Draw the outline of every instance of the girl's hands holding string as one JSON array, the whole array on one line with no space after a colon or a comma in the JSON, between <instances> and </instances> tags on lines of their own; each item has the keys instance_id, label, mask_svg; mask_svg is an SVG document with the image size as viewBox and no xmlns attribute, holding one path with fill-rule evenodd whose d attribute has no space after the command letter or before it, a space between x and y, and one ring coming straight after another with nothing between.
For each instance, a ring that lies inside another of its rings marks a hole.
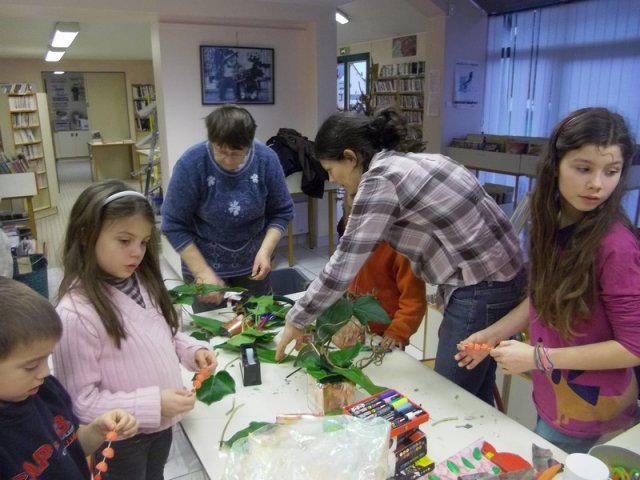
<instances>
[{"instance_id":1,"label":"girl's hands holding string","mask_svg":"<svg viewBox=\"0 0 640 480\"><path fill-rule=\"evenodd\" d=\"M505 374L516 374L529 371L535 369L534 353L535 347L523 342L512 340L506 340L501 342L491 351L491 355Z\"/></svg>"}]
</instances>

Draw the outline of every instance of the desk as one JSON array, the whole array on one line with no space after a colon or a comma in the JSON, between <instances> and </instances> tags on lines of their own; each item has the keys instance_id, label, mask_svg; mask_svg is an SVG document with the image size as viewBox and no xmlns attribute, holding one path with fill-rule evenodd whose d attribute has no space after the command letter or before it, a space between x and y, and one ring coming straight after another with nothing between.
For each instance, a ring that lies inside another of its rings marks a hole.
<instances>
[{"instance_id":1,"label":"desk","mask_svg":"<svg viewBox=\"0 0 640 480\"><path fill-rule=\"evenodd\" d=\"M516 453L531 462L531 442L552 450L556 459L563 462L566 454L512 419L477 398L401 351L395 351L386 355L381 366L370 365L365 370L374 383L396 389L424 407L429 412L431 420L420 427L427 437L429 457L438 462L455 453L482 436L499 450ZM262 386L243 387L239 367L239 360L235 360L226 368L236 382L236 394L224 397L221 401L208 406L200 402L181 421L184 431L210 478L216 480L222 477L226 460L226 452L220 452L218 446L222 430L227 420L225 413L229 411L235 397L235 406L242 405L232 419L225 435L227 440L238 431L247 427L251 421L275 422L276 413L310 413L307 400L306 372L300 371L286 378L295 369L291 364L261 364ZM237 355L218 351L218 362L221 369ZM185 386L191 384L192 373L184 371ZM460 428L468 423L471 428ZM363 392L358 397L368 396Z\"/></svg>"},{"instance_id":2,"label":"desk","mask_svg":"<svg viewBox=\"0 0 640 480\"><path fill-rule=\"evenodd\" d=\"M324 191L326 193L328 210L328 252L330 257L333 253L334 249L334 233L336 226L334 215L335 192L341 187L334 183L326 181ZM308 244L309 248L315 248L317 244L317 211L315 203L316 199L308 196L306 196L308 204ZM301 189L302 172L296 172L286 177L287 188L291 196L298 195L305 195ZM294 266L293 249L293 229L291 223L288 226L288 260L289 266Z\"/></svg>"},{"instance_id":3,"label":"desk","mask_svg":"<svg viewBox=\"0 0 640 480\"><path fill-rule=\"evenodd\" d=\"M91 166L92 181L94 182L112 178L127 180L131 179L131 175L134 168L134 148L135 142L132 140L124 140L117 142L113 142L97 143L93 142L89 143L89 151Z\"/></svg>"}]
</instances>

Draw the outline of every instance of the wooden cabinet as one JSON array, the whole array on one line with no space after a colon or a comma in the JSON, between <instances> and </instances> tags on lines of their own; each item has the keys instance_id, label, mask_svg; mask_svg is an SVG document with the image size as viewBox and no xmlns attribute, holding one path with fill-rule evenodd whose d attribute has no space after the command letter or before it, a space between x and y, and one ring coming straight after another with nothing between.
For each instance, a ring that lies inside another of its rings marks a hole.
<instances>
[{"instance_id":1,"label":"wooden cabinet","mask_svg":"<svg viewBox=\"0 0 640 480\"><path fill-rule=\"evenodd\" d=\"M46 94L29 92L22 94L4 94L0 96L0 130L2 134L4 151L7 156L23 155L29 163L30 169L35 175L37 189L37 193L33 199L33 207L37 216L43 216L57 212L57 208L59 192L54 153Z\"/></svg>"},{"instance_id":2,"label":"wooden cabinet","mask_svg":"<svg viewBox=\"0 0 640 480\"><path fill-rule=\"evenodd\" d=\"M424 78L425 62L406 62L381 66L375 80L372 95L372 107L394 105L398 107L410 125L414 126L414 130L417 138L422 138L422 129L424 110Z\"/></svg>"},{"instance_id":3,"label":"wooden cabinet","mask_svg":"<svg viewBox=\"0 0 640 480\"><path fill-rule=\"evenodd\" d=\"M153 129L153 117L148 115L140 115L141 110L143 113L145 108L155 101L155 90L153 84L132 84L132 94L136 126L136 138L142 138L151 133Z\"/></svg>"}]
</instances>

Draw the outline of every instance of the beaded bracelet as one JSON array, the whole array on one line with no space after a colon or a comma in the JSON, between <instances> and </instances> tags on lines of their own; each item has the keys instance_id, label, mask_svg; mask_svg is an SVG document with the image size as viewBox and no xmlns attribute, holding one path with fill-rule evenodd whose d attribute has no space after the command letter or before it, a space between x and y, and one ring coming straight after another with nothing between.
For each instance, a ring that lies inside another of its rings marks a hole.
<instances>
[{"instance_id":1,"label":"beaded bracelet","mask_svg":"<svg viewBox=\"0 0 640 480\"><path fill-rule=\"evenodd\" d=\"M550 372L555 368L553 363L550 358L548 350L544 345L542 340L540 337L534 350L534 361L537 369L543 372Z\"/></svg>"}]
</instances>

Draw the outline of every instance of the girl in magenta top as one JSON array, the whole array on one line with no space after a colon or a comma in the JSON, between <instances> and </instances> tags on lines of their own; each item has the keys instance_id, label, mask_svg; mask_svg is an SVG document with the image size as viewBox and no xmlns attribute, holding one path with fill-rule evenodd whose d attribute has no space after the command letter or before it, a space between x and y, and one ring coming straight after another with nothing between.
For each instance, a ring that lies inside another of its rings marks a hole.
<instances>
[{"instance_id":1,"label":"girl in magenta top","mask_svg":"<svg viewBox=\"0 0 640 480\"><path fill-rule=\"evenodd\" d=\"M519 306L493 325L469 337L466 341L496 345L490 352L505 374L513 374L531 371L533 382L533 397L538 416L536 432L569 453L584 452L634 424L638 415L638 385L632 368L640 364L640 250L635 232L625 215L621 203L635 145L623 117L602 108L584 108L569 115L553 130L546 153L539 165L532 205L529 296ZM461 367L473 368L487 353L461 351L455 356ZM530 344L505 339L529 327Z\"/></svg>"}]
</instances>

